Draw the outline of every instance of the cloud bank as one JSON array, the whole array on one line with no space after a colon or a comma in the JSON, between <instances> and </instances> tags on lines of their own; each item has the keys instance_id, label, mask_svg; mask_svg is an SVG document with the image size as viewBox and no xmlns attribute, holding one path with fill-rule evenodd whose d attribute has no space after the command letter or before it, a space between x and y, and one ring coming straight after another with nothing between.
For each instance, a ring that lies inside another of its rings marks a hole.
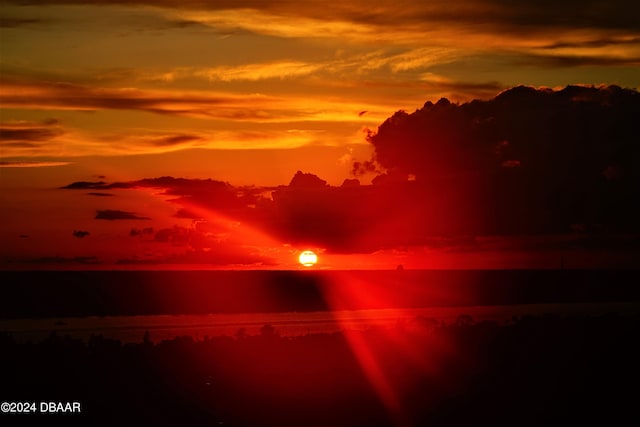
<instances>
[{"instance_id":1,"label":"cloud bank","mask_svg":"<svg viewBox=\"0 0 640 427\"><path fill-rule=\"evenodd\" d=\"M640 211L636 202L640 196L640 147L637 143L637 119L640 115L640 93L614 86L598 87L569 86L561 90L543 89L521 86L506 90L491 100L454 104L443 98L436 103L428 102L413 113L398 111L367 136L375 151L372 159L354 164L356 176L364 171L379 173L371 185L363 185L356 179L348 179L340 186L330 186L319 176L303 171L296 173L288 184L269 188L236 186L222 181L164 177L117 183L93 182L75 182L64 188L82 190L114 190L120 188L160 188L170 202L176 205L176 218L193 220L192 228L163 229L154 233L154 241L188 246L197 252L216 248L232 236L243 241L248 235L237 234L244 227L250 227L253 239L262 232L280 243L322 248L334 252L369 252L386 248L400 248L415 245L440 245L443 239L470 238L483 235L544 235L558 233L640 233ZM114 219L141 219L136 213L109 211L101 215Z\"/></svg>"}]
</instances>

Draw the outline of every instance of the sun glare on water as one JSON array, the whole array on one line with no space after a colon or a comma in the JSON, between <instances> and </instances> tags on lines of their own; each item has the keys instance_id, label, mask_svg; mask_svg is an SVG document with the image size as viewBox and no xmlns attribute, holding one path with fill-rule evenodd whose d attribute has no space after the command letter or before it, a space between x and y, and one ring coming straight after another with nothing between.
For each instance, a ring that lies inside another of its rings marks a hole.
<instances>
[{"instance_id":1,"label":"sun glare on water","mask_svg":"<svg viewBox=\"0 0 640 427\"><path fill-rule=\"evenodd\" d=\"M306 267L310 267L316 264L318 260L317 256L314 252L309 250L305 250L299 255L298 259L301 265L305 266Z\"/></svg>"}]
</instances>

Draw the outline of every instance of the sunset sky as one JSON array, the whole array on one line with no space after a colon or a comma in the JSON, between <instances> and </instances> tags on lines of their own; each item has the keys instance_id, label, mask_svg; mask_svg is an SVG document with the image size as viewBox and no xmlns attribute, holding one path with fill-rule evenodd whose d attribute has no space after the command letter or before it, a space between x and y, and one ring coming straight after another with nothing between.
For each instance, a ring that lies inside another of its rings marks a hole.
<instances>
[{"instance_id":1,"label":"sunset sky","mask_svg":"<svg viewBox=\"0 0 640 427\"><path fill-rule=\"evenodd\" d=\"M43 263L164 262L228 265L291 267L299 250L310 248L333 255L334 265L343 267L351 261L340 261L357 249L330 250L323 242L294 239L284 231L275 236L264 224L273 223L230 208L216 209L176 183L139 182L164 176L220 181L243 190L252 209L278 185L288 185L298 170L316 176L337 187L352 176L353 163L370 160L373 148L366 138L399 109L410 113L443 97L457 103L490 98L517 85L560 89L568 85L614 85L632 89L640 87L640 3L622 0L558 1L523 0L403 1L336 1L240 0L236 1L168 0L23 1L1 0L0 15L0 231L2 263L16 267ZM377 266L383 258L387 267L424 257L424 253L396 256L388 247L386 252L369 251L365 267ZM375 172L358 176L363 185L370 184ZM74 182L85 182L79 188L62 190ZM481 264L470 255L469 266Z\"/></svg>"}]
</instances>

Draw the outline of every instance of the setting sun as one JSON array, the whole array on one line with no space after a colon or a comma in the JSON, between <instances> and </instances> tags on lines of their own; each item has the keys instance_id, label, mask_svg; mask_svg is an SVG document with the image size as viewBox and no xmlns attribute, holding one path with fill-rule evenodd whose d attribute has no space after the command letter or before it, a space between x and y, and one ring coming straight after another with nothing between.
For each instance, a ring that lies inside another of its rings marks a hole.
<instances>
[{"instance_id":1,"label":"setting sun","mask_svg":"<svg viewBox=\"0 0 640 427\"><path fill-rule=\"evenodd\" d=\"M318 260L317 256L314 252L309 250L305 250L300 254L298 259L299 259L300 264L306 267L310 267L316 264Z\"/></svg>"}]
</instances>

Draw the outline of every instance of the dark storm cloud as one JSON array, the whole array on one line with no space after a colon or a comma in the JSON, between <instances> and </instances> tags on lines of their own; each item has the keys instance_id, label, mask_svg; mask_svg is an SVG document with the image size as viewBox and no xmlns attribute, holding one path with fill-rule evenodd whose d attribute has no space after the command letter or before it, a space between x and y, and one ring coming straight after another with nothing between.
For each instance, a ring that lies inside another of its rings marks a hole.
<instances>
[{"instance_id":1,"label":"dark storm cloud","mask_svg":"<svg viewBox=\"0 0 640 427\"><path fill-rule=\"evenodd\" d=\"M431 244L435 236L555 233L574 229L627 231L639 229L637 201L640 197L640 146L637 142L637 123L640 116L640 93L614 86L598 87L569 86L561 90L542 89L520 86L502 92L493 99L457 104L442 99L436 103L429 102L413 113L397 112L367 137L375 151L373 159L354 164L355 170L379 173L371 185L360 185L355 179L335 188L313 173L298 171L288 184L274 188L236 187L223 181L178 178L168 176L121 183L77 182L65 187L78 189L161 188L179 207L176 217L197 220L221 213L231 219L250 224L285 242L316 245L335 252L355 251L368 252L390 247ZM154 232L154 240L198 248L215 246L211 236L197 230L174 228ZM137 214L107 211L110 218L131 219Z\"/></svg>"},{"instance_id":2,"label":"dark storm cloud","mask_svg":"<svg viewBox=\"0 0 640 427\"><path fill-rule=\"evenodd\" d=\"M411 114L400 110L387 120L368 138L376 150L376 159L382 166L420 175L433 175L444 166L448 174L452 172L452 165L458 170L484 166L483 161L489 161L497 148L510 147L512 152L517 145L531 144L526 149L518 148L524 154L550 145L559 151L568 148L580 149L580 141L591 142L595 145L630 144L635 139L633 123L638 113L639 93L634 90L611 86L602 88L573 86L557 91L520 86L503 92L489 101L477 101L461 104L454 104L443 98L435 104L428 102L420 109ZM617 137L612 141L612 134Z\"/></svg>"},{"instance_id":3,"label":"dark storm cloud","mask_svg":"<svg viewBox=\"0 0 640 427\"><path fill-rule=\"evenodd\" d=\"M301 244L317 244L331 251L374 251L381 248L417 245L432 245L436 236L459 236L567 233L577 227L585 232L640 232L640 205L640 148L637 125L640 114L640 95L637 91L613 86L599 88L570 86L558 91L520 86L503 92L491 100L454 104L445 99L428 103L414 113L398 112L388 119L368 139L375 150L374 159L353 166L358 170L387 170L367 185L326 186L319 177L299 172L288 186L280 186L273 193L274 215L268 226L284 240Z\"/></svg>"},{"instance_id":4,"label":"dark storm cloud","mask_svg":"<svg viewBox=\"0 0 640 427\"><path fill-rule=\"evenodd\" d=\"M384 248L432 244L437 236L458 236L565 233L573 230L622 232L640 232L640 208L636 201L640 199L640 147L637 129L640 112L640 93L615 86L601 87L569 86L561 90L542 89L520 86L502 92L492 99L456 104L443 99L435 103L429 102L413 113L398 111L367 136L374 150L373 158L353 166L358 171L380 173L371 185L361 185L354 179L338 187L328 185L321 177L306 171L298 171L288 184L273 188L237 187L223 181L162 177L121 183L83 182L71 184L68 188L156 188L164 190L180 208L176 216L187 219L214 218L219 213L232 220L248 224L282 241L298 245L314 245L335 252L369 252ZM200 248L215 246L215 233L174 228L155 232L153 240Z\"/></svg>"},{"instance_id":5,"label":"dark storm cloud","mask_svg":"<svg viewBox=\"0 0 640 427\"><path fill-rule=\"evenodd\" d=\"M568 231L573 223L628 231L640 228L635 218L640 215L635 201L640 195L640 146L637 142L637 123L640 116L640 95L637 91L613 86L600 88L573 86L557 91L522 86L505 91L490 101L475 101L459 105L443 99L435 104L429 102L415 113L398 112L384 122L369 139L375 149L375 162L405 182L409 175L416 176L415 184L406 182L400 187L411 188L416 202L409 208L420 211L426 222L458 233L527 233ZM607 180L613 169L618 180Z\"/></svg>"},{"instance_id":6,"label":"dark storm cloud","mask_svg":"<svg viewBox=\"0 0 640 427\"><path fill-rule=\"evenodd\" d=\"M97 210L96 213L95 219L110 220L149 220L152 218L140 216L135 213L131 212L116 210Z\"/></svg>"},{"instance_id":7,"label":"dark storm cloud","mask_svg":"<svg viewBox=\"0 0 640 427\"><path fill-rule=\"evenodd\" d=\"M82 230L74 230L72 234L74 237L79 238L83 238L91 234L90 233L90 232Z\"/></svg>"}]
</instances>

